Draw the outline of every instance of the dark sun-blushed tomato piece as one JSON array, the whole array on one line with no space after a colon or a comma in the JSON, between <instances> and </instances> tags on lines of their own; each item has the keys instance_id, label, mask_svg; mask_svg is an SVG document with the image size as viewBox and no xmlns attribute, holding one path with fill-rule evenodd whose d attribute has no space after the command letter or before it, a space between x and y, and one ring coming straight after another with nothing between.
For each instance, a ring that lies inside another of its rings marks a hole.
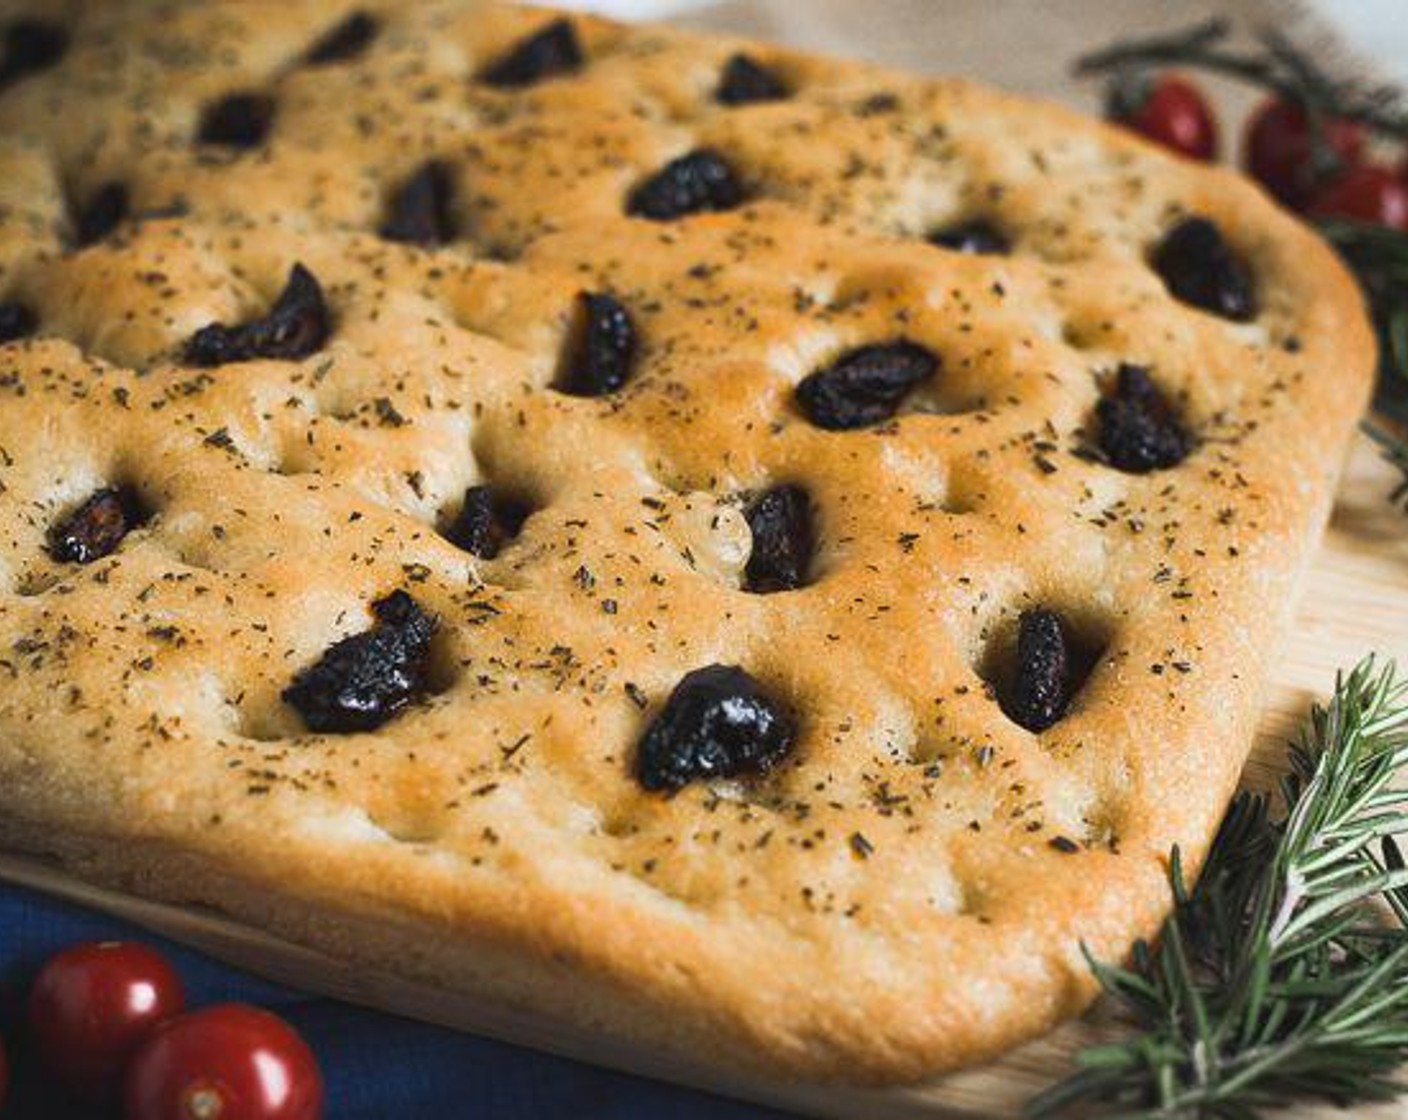
<instances>
[{"instance_id":1,"label":"dark sun-blushed tomato piece","mask_svg":"<svg viewBox=\"0 0 1408 1120\"><path fill-rule=\"evenodd\" d=\"M460 507L453 520L444 530L445 538L469 554L485 560L495 558L506 544L519 534L531 510L527 504L495 493L489 485L479 484L467 489Z\"/></svg>"},{"instance_id":2,"label":"dark sun-blushed tomato piece","mask_svg":"<svg viewBox=\"0 0 1408 1120\"><path fill-rule=\"evenodd\" d=\"M124 183L108 181L91 194L76 214L74 221L74 244L80 248L102 241L127 217L130 207L129 193Z\"/></svg>"},{"instance_id":3,"label":"dark sun-blushed tomato piece","mask_svg":"<svg viewBox=\"0 0 1408 1120\"><path fill-rule=\"evenodd\" d=\"M1236 254L1213 221L1194 215L1181 221L1170 229L1154 250L1150 262L1172 295L1184 303L1233 321L1244 322L1253 319L1257 312L1252 276L1246 265Z\"/></svg>"},{"instance_id":4,"label":"dark sun-blushed tomato piece","mask_svg":"<svg viewBox=\"0 0 1408 1120\"><path fill-rule=\"evenodd\" d=\"M128 534L148 520L148 513L133 490L125 487L105 487L96 491L57 520L49 529L47 548L52 558L59 563L89 564L113 553Z\"/></svg>"},{"instance_id":5,"label":"dark sun-blushed tomato piece","mask_svg":"<svg viewBox=\"0 0 1408 1120\"><path fill-rule=\"evenodd\" d=\"M650 791L675 791L694 781L767 773L791 751L797 732L790 715L775 702L752 676L739 667L715 664L689 672L680 681L643 736L637 750L635 772L640 785Z\"/></svg>"},{"instance_id":6,"label":"dark sun-blushed tomato piece","mask_svg":"<svg viewBox=\"0 0 1408 1120\"><path fill-rule=\"evenodd\" d=\"M38 325L38 318L31 309L20 302L11 300L0 302L0 345L22 339L33 334Z\"/></svg>"},{"instance_id":7,"label":"dark sun-blushed tomato piece","mask_svg":"<svg viewBox=\"0 0 1408 1120\"><path fill-rule=\"evenodd\" d=\"M1193 440L1173 406L1156 386L1146 368L1126 363L1120 366L1113 381L1097 405L1098 440L1101 451L1110 465L1125 472L1138 474L1173 467L1183 461L1193 449Z\"/></svg>"},{"instance_id":8,"label":"dark sun-blushed tomato piece","mask_svg":"<svg viewBox=\"0 0 1408 1120\"><path fill-rule=\"evenodd\" d=\"M736 106L785 99L790 94L787 86L775 72L747 54L739 53L730 57L723 67L715 97L719 103L730 106Z\"/></svg>"},{"instance_id":9,"label":"dark sun-blushed tomato piece","mask_svg":"<svg viewBox=\"0 0 1408 1120\"><path fill-rule=\"evenodd\" d=\"M449 164L439 160L430 160L423 164L398 186L390 198L385 219L379 231L381 236L389 240L426 246L442 245L454 239L456 231L451 209L453 198L453 173Z\"/></svg>"},{"instance_id":10,"label":"dark sun-blushed tomato piece","mask_svg":"<svg viewBox=\"0 0 1408 1120\"><path fill-rule=\"evenodd\" d=\"M258 359L298 360L323 348L331 329L331 319L319 281L301 264L295 264L290 271L286 286L266 316L240 325L211 324L198 330L187 343L185 358L191 365L208 366Z\"/></svg>"},{"instance_id":11,"label":"dark sun-blushed tomato piece","mask_svg":"<svg viewBox=\"0 0 1408 1120\"><path fill-rule=\"evenodd\" d=\"M439 622L404 591L398 590L371 605L375 621L371 629L343 638L331 645L316 662L300 671L281 695L299 713L309 730L320 733L343 733L375 730L428 690L430 646Z\"/></svg>"},{"instance_id":12,"label":"dark sun-blushed tomato piece","mask_svg":"<svg viewBox=\"0 0 1408 1120\"><path fill-rule=\"evenodd\" d=\"M895 342L866 345L846 352L830 365L810 374L799 383L795 391L796 401L803 415L815 426L828 430L843 431L876 425L892 418L910 392L933 377L939 369L939 358L926 348L904 340Z\"/></svg>"},{"instance_id":13,"label":"dark sun-blushed tomato piece","mask_svg":"<svg viewBox=\"0 0 1408 1120\"><path fill-rule=\"evenodd\" d=\"M976 219L936 230L928 236L928 241L933 245L956 252L977 255L1000 255L1008 253L1011 247L1009 239L987 220Z\"/></svg>"},{"instance_id":14,"label":"dark sun-blushed tomato piece","mask_svg":"<svg viewBox=\"0 0 1408 1120\"><path fill-rule=\"evenodd\" d=\"M551 77L572 73L584 64L584 55L574 24L564 17L550 22L518 43L483 71L479 79L492 86L509 89L528 86Z\"/></svg>"},{"instance_id":15,"label":"dark sun-blushed tomato piece","mask_svg":"<svg viewBox=\"0 0 1408 1120\"><path fill-rule=\"evenodd\" d=\"M236 148L251 148L259 146L267 137L274 119L276 104L272 97L254 92L241 91L228 94L207 106L203 113L197 138L203 143Z\"/></svg>"},{"instance_id":16,"label":"dark sun-blushed tomato piece","mask_svg":"<svg viewBox=\"0 0 1408 1120\"><path fill-rule=\"evenodd\" d=\"M722 154L712 149L701 148L676 158L634 187L627 201L627 214L655 221L670 221L703 212L731 210L745 201L745 191L734 169Z\"/></svg>"},{"instance_id":17,"label":"dark sun-blushed tomato piece","mask_svg":"<svg viewBox=\"0 0 1408 1120\"><path fill-rule=\"evenodd\" d=\"M381 28L378 20L367 12L359 10L351 13L310 46L304 57L305 64L315 66L325 65L353 59L363 54L375 38Z\"/></svg>"},{"instance_id":18,"label":"dark sun-blushed tomato piece","mask_svg":"<svg viewBox=\"0 0 1408 1120\"><path fill-rule=\"evenodd\" d=\"M770 488L757 497L744 513L752 538L752 547L744 575L744 589L764 594L797 589L805 584L815 547L810 498L805 488L795 484L785 484Z\"/></svg>"},{"instance_id":19,"label":"dark sun-blushed tomato piece","mask_svg":"<svg viewBox=\"0 0 1408 1120\"><path fill-rule=\"evenodd\" d=\"M1045 731L1059 721L1065 713L1073 691L1071 653L1065 625L1057 612L1044 608L1035 608L1022 613L1019 619L1014 672L1009 689L1000 698L1004 711L1018 725L1034 733Z\"/></svg>"},{"instance_id":20,"label":"dark sun-blushed tomato piece","mask_svg":"<svg viewBox=\"0 0 1408 1120\"><path fill-rule=\"evenodd\" d=\"M3 54L0 58L0 90L25 77L55 66L67 52L69 45L69 34L61 25L44 19L21 18L12 21L5 26L3 34Z\"/></svg>"},{"instance_id":21,"label":"dark sun-blushed tomato piece","mask_svg":"<svg viewBox=\"0 0 1408 1120\"><path fill-rule=\"evenodd\" d=\"M582 292L578 297L573 326L568 336L555 386L560 391L576 396L595 397L615 392L625 386L631 374L637 347L637 334L634 321L627 307L612 294L601 292Z\"/></svg>"}]
</instances>

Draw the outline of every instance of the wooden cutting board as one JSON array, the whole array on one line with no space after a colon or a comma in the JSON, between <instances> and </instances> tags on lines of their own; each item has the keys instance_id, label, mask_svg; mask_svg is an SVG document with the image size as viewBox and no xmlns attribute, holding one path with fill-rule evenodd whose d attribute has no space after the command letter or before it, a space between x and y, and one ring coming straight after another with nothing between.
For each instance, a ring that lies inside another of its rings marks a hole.
<instances>
[{"instance_id":1,"label":"wooden cutting board","mask_svg":"<svg viewBox=\"0 0 1408 1120\"><path fill-rule=\"evenodd\" d=\"M156 904L84 884L42 861L0 854L0 877L123 917L291 986L585 1060L820 1116L875 1118L958 1118L1015 1116L1026 1099L1070 1070L1070 1057L1079 1047L1119 1032L1107 1009L1101 1007L993 1065L906 1089L877 1091L742 1081L725 1071L675 1066L598 1036L545 1022L530 1011L488 1004L346 964L207 912ZM1362 437L1354 448L1325 545L1307 579L1295 621L1270 690L1256 750L1244 777L1248 785L1263 789L1279 770L1286 741L1314 699L1327 695L1336 671L1375 651L1408 666L1408 516L1386 501L1397 477ZM1350 1114L1327 1106L1305 1106L1284 1114L1294 1120L1340 1120ZM1354 1118L1408 1118L1408 1101L1357 1110Z\"/></svg>"}]
</instances>

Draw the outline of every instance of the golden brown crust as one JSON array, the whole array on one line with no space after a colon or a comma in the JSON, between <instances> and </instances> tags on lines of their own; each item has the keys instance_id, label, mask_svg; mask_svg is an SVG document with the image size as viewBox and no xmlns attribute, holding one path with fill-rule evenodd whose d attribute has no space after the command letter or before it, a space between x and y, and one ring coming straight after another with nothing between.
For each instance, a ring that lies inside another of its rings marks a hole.
<instances>
[{"instance_id":1,"label":"golden brown crust","mask_svg":"<svg viewBox=\"0 0 1408 1120\"><path fill-rule=\"evenodd\" d=\"M1280 621L1325 517L1342 452L1371 385L1374 345L1352 282L1323 243L1234 174L1185 163L1074 114L953 80L930 80L753 45L794 90L787 100L727 109L710 96L735 42L575 17L589 60L580 74L505 93L472 80L548 13L450 3L377 5L383 29L362 59L314 68L298 60L347 7L318 0L74 7L66 60L0 93L0 296L34 308L40 334L0 348L0 810L6 842L65 855L89 874L158 896L207 903L297 939L672 1051L801 1076L894 1081L979 1059L1045 1029L1091 995L1078 943L1109 957L1154 927L1166 903L1163 859L1173 843L1199 856L1241 768ZM766 779L650 795L628 769L644 721L686 671L717 661L746 665L801 716L797 755ZM334 639L366 627L366 603L402 586L439 614L436 697L369 735L307 736L279 691ZM1057 606L1105 652L1067 719L1035 736L1006 720L976 671L995 635L1035 602ZM805 423L790 398L795 382L848 346L904 336L942 355L940 386L877 430L829 433ZM1123 360L1150 365L1200 431L1199 450L1175 470L1129 476L1082 456L1101 379ZM178 359L195 328L261 314L297 260L321 279L335 313L334 337L312 358L192 369ZM1236 325L1176 303L1144 262L1151 246L1180 214L1215 219L1255 274L1261 314ZM819 578L801 591L760 597L738 588L749 540L739 496L790 480L807 484L820 512ZM596 401L550 389L580 290L611 290L633 310L643 338L639 367L623 393ZM727 153L750 186L746 208L662 225L624 216L626 193L668 159L702 145ZM109 557L84 567L55 563L43 548L51 524L100 485L131 485L156 515ZM452 167L458 239L431 251L378 239L387 195L428 157ZM519 540L491 562L470 558L436 534L437 519L485 477L536 506ZM265 146L234 155L191 144L202 104L236 88L273 94L278 109ZM65 205L118 180L140 219L77 251ZM1012 256L960 256L923 240L934 227L981 214L1016 239Z\"/></svg>"}]
</instances>

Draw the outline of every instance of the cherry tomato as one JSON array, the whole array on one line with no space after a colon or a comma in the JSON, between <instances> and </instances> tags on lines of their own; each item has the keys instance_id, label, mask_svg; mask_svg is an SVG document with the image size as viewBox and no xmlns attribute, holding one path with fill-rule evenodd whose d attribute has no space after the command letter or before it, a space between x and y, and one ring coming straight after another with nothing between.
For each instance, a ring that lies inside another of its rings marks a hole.
<instances>
[{"instance_id":1,"label":"cherry tomato","mask_svg":"<svg viewBox=\"0 0 1408 1120\"><path fill-rule=\"evenodd\" d=\"M1312 166L1309 122L1304 108L1295 102L1272 96L1262 103L1250 119L1244 139L1243 162L1246 169L1276 198L1293 209L1302 209L1321 185L1317 180L1318 170ZM1340 164L1339 173L1355 167L1362 158L1365 140L1362 127L1354 121L1330 116L1324 120L1325 140L1328 148Z\"/></svg>"},{"instance_id":2,"label":"cherry tomato","mask_svg":"<svg viewBox=\"0 0 1408 1120\"><path fill-rule=\"evenodd\" d=\"M276 1015L248 1005L234 1003L211 1006L167 1022L152 1035L129 1067L124 1091L127 1120L320 1120L323 1113L323 1084L315 1058L301 1036Z\"/></svg>"},{"instance_id":3,"label":"cherry tomato","mask_svg":"<svg viewBox=\"0 0 1408 1120\"><path fill-rule=\"evenodd\" d=\"M162 1020L180 1013L185 1003L181 979L164 957L155 950L139 943L110 941L78 944L57 954L42 967L30 990L27 1007L29 1027L39 1055L46 1067L84 1096L100 1096L119 1087L125 1065L146 1037Z\"/></svg>"},{"instance_id":4,"label":"cherry tomato","mask_svg":"<svg viewBox=\"0 0 1408 1120\"><path fill-rule=\"evenodd\" d=\"M1361 165L1351 169L1317 193L1310 204L1309 211L1312 215L1349 218L1397 229L1408 229L1408 184L1390 168L1376 165Z\"/></svg>"},{"instance_id":5,"label":"cherry tomato","mask_svg":"<svg viewBox=\"0 0 1408 1120\"><path fill-rule=\"evenodd\" d=\"M1165 73L1152 78L1144 74L1118 80L1109 89L1106 107L1107 117L1176 152L1194 159L1209 161L1216 157L1218 146L1218 132L1216 120L1210 105L1198 87L1183 77Z\"/></svg>"}]
</instances>

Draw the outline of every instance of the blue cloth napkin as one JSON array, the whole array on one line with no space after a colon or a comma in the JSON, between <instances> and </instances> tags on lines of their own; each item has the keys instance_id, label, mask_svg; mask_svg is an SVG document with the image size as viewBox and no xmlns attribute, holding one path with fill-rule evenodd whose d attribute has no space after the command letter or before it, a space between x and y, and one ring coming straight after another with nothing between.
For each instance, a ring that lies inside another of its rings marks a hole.
<instances>
[{"instance_id":1,"label":"blue cloth napkin","mask_svg":"<svg viewBox=\"0 0 1408 1120\"><path fill-rule=\"evenodd\" d=\"M543 1120L567 1117L598 1120L782 1120L780 1113L507 1045L289 990L222 964L121 921L18 888L0 888L0 1031L10 1055L16 1082L0 1116L5 1120L107 1120L109 1115L62 1100L54 1086L45 1083L24 1053L23 1007L29 979L48 956L77 941L98 939L137 939L167 952L183 977L190 1007L235 999L273 1008L301 1032L318 1056L327 1086L327 1120Z\"/></svg>"}]
</instances>

